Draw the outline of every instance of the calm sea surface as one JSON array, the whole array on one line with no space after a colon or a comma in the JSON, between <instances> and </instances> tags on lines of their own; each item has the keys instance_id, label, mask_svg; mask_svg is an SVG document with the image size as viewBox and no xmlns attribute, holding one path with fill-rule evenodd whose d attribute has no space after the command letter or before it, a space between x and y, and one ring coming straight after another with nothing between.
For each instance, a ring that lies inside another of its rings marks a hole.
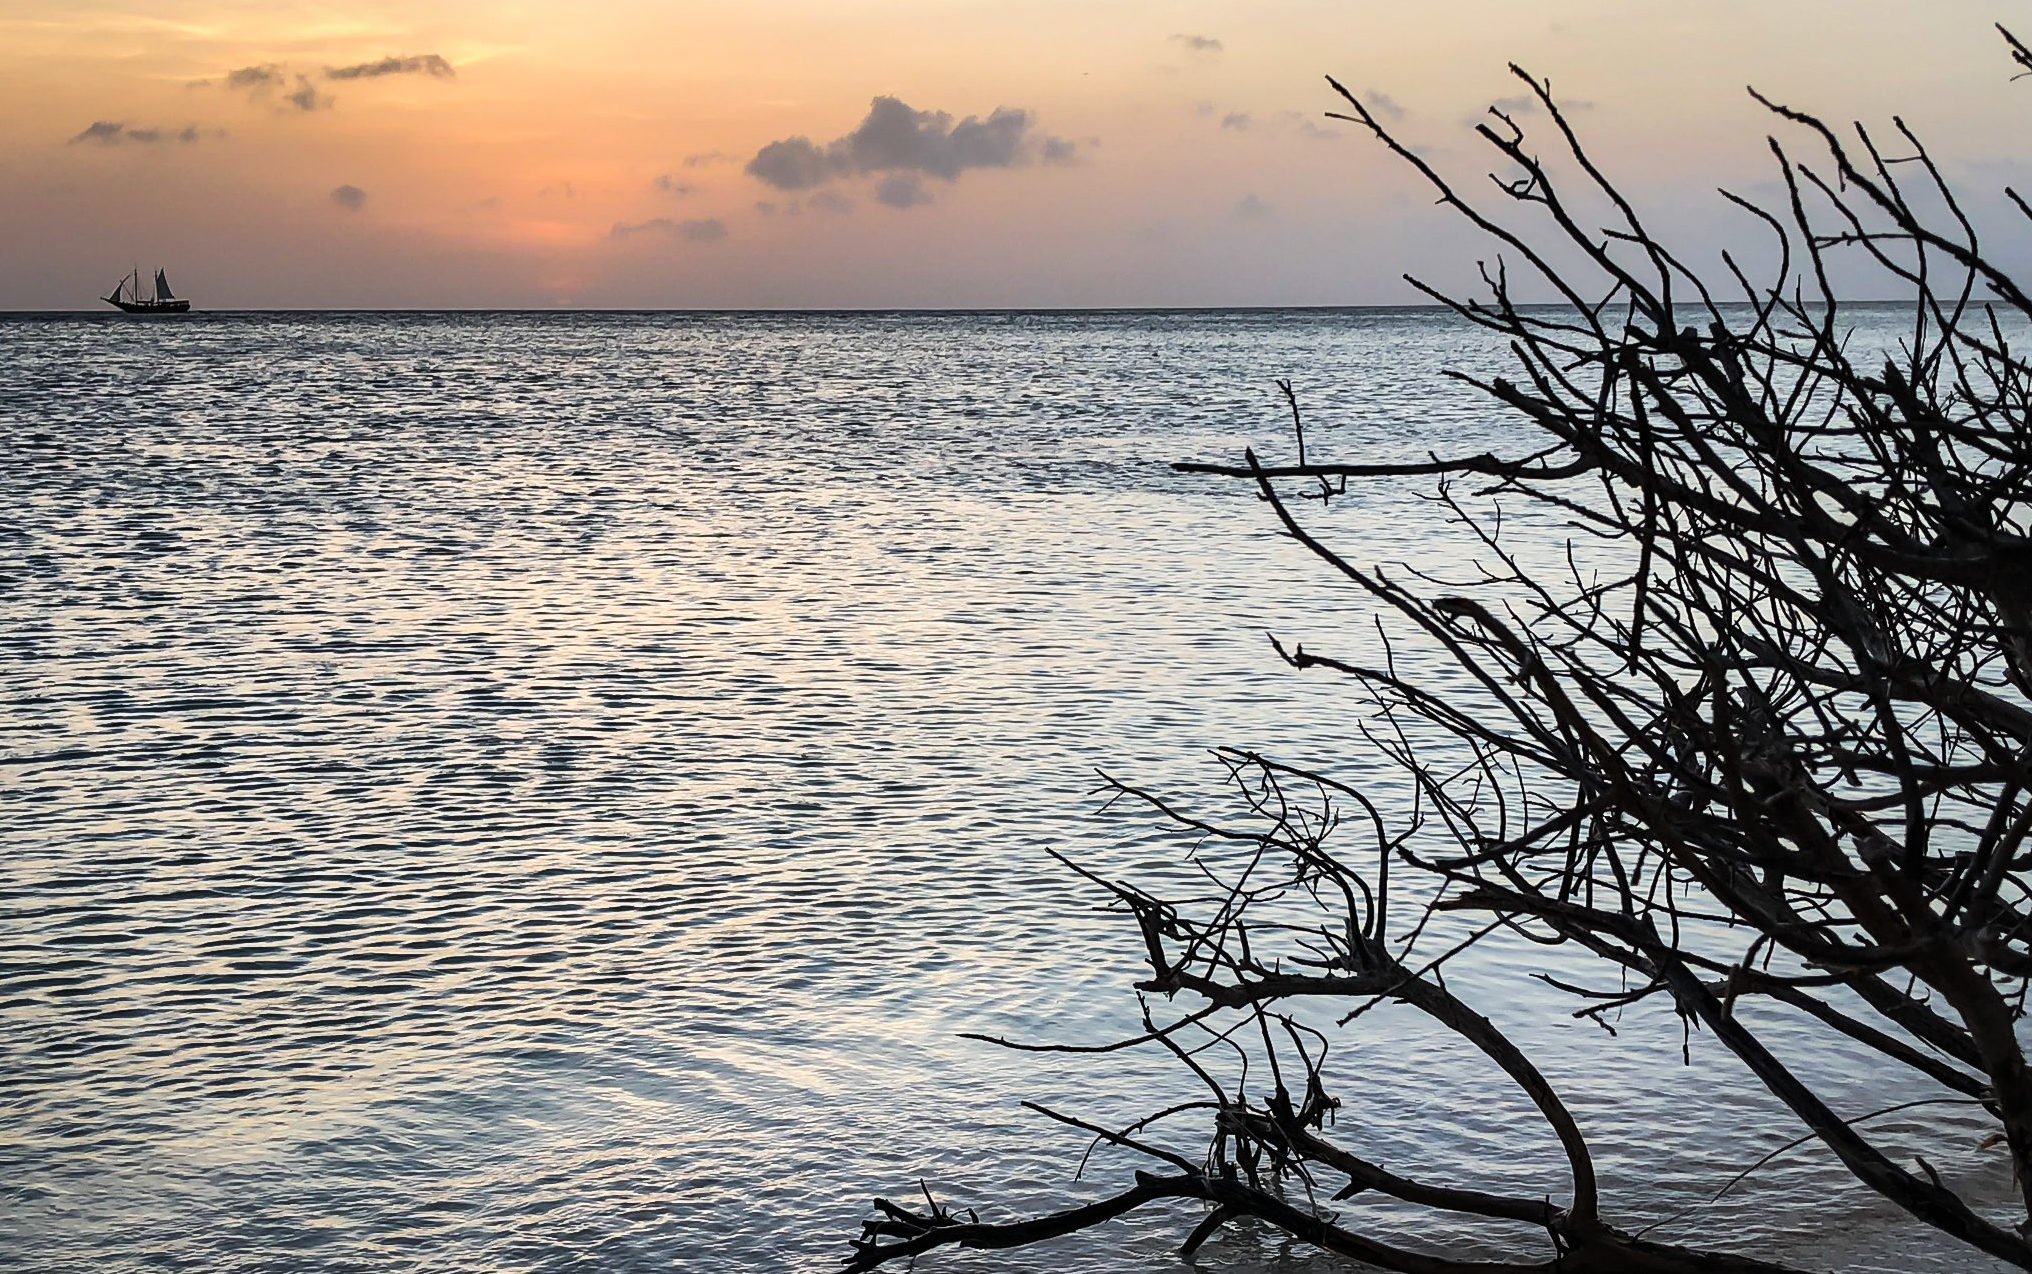
<instances>
[{"instance_id":1,"label":"calm sea surface","mask_svg":"<svg viewBox=\"0 0 2032 1274\"><path fill-rule=\"evenodd\" d=\"M1003 1217L1123 1184L1132 1165L1102 1155L1074 1180L1084 1140L1022 1111L1023 1097L1123 1121L1186 1089L1168 1067L1127 1055L1076 1066L957 1039L966 1030L1091 1043L1135 1029L1138 940L1045 851L1155 878L1177 874L1184 846L1132 811L1098 811L1096 767L1202 802L1216 785L1210 746L1252 746L1402 794L1364 749L1346 687L1280 665L1263 633L1357 655L1377 648L1367 609L1270 528L1269 510L1233 484L1171 474L1169 460L1291 452L1273 377L1297 380L1313 456L1371 458L1514 446L1519 430L1438 372L1493 365L1497 351L1446 316L1414 311L832 316L510 315L206 316L161 324L78 318L0 320L0 1267L44 1271L474 1271L827 1269L873 1195L932 1190ZM1667 1013L1631 1014L1611 1039L1493 949L1450 981L1536 1051L1600 1146L1613 1220L1636 1225L1688 1209L1797 1130L1737 1067ZM1339 1048L1344 1138L1373 1158L1458 1183L1562 1193L1552 1139L1491 1069L1410 1015L1377 1014ZM1856 1270L1983 1269L1920 1236L1808 1146L1657 1234ZM1462 541L1413 486L1367 488L1313 517L1345 552L1364 561L1466 562ZM1179 1207L1026 1253L928 1257L924 1270L1172 1271L1194 1215ZM2003 1197L2007 1167L1946 1107L1870 1125L1984 1201ZM1848 1114L1932 1092L1877 1082L1825 1035L1775 1036ZM1205 1270L1326 1269L1334 1264L1244 1230L1201 1250ZM1347 1215L1418 1242L1467 1238L1358 1202Z\"/></svg>"}]
</instances>

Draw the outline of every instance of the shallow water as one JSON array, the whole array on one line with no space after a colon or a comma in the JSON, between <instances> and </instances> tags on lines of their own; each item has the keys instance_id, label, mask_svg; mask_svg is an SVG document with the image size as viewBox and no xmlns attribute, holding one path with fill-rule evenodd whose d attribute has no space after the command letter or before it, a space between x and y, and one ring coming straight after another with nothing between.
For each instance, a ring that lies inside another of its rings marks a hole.
<instances>
[{"instance_id":1,"label":"shallow water","mask_svg":"<svg viewBox=\"0 0 2032 1274\"><path fill-rule=\"evenodd\" d=\"M1016 1106L1026 1096L1126 1118L1180 1082L1152 1061L1067 1066L956 1038L961 1030L1092 1041L1133 1028L1137 941L1044 851L1160 873L1179 852L1142 817L1097 814L1094 769L1203 794L1211 745L1253 746L1396 790L1362 750L1346 688L1284 669L1262 635L1362 650L1368 621L1234 484L1171 474L1167 461L1291 448L1273 377L1297 379L1313 455L1375 457L1503 445L1516 427L1436 374L1495 357L1473 333L1429 311L1205 314L738 316L549 315L199 316L188 322L0 320L0 1264L30 1270L686 1270L829 1267L873 1193L909 1194L921 1176L955 1202L1033 1208L1103 1190L1130 1166L1107 1158L1072 1182L1082 1145ZM1614 1220L1639 1224L1689 1207L1793 1132L1751 1082L1665 1015L1633 1015L1610 1041L1492 953L1452 982L1536 1049L1598 1143ZM1556 1194L1564 1184L1543 1127L1455 1045L1401 1013L1348 1044L1345 1134L1394 1167ZM1986 1269L1930 1243L1807 1148L1660 1235L1756 1249L1827 1268ZM1191 1217L1174 1209L1030 1253L928 1259L925 1268L1168 1272ZM1317 516L1352 556L1445 564L1457 540L1415 487L1374 487ZM1916 1112L1904 1136L1980 1199L2000 1197L2003 1165L1952 1112ZM1886 1089L1824 1038L1781 1035L1849 1112L1928 1092ZM1324 1268L1332 1264L1243 1231L1201 1250L1206 1269Z\"/></svg>"}]
</instances>

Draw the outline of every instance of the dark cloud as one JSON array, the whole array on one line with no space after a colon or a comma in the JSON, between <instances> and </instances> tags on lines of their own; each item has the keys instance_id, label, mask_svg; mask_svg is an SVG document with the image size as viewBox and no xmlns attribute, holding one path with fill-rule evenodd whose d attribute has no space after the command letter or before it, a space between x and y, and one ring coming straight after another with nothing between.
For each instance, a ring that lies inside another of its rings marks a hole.
<instances>
[{"instance_id":1,"label":"dark cloud","mask_svg":"<svg viewBox=\"0 0 2032 1274\"><path fill-rule=\"evenodd\" d=\"M171 141L187 144L208 138L224 138L225 132L217 129L202 129L194 125L188 125L181 129L171 129L159 127L133 127L115 121L96 121L69 140L68 144L91 143L101 145L116 145L128 142L145 145L153 145Z\"/></svg>"},{"instance_id":2,"label":"dark cloud","mask_svg":"<svg viewBox=\"0 0 2032 1274\"><path fill-rule=\"evenodd\" d=\"M999 107L985 120L970 116L955 125L945 112L916 111L894 97L877 97L863 123L845 139L850 163L859 173L894 170L916 171L951 180L968 168L1008 167L1015 163L1032 121L1028 111Z\"/></svg>"},{"instance_id":3,"label":"dark cloud","mask_svg":"<svg viewBox=\"0 0 2032 1274\"><path fill-rule=\"evenodd\" d=\"M331 96L320 93L307 77L298 74L296 78L296 88L281 99L288 106L303 112L311 112L332 107L335 101Z\"/></svg>"},{"instance_id":4,"label":"dark cloud","mask_svg":"<svg viewBox=\"0 0 2032 1274\"><path fill-rule=\"evenodd\" d=\"M1362 97L1363 104L1377 115L1393 121L1401 121L1408 115L1406 109L1387 94L1371 87Z\"/></svg>"},{"instance_id":5,"label":"dark cloud","mask_svg":"<svg viewBox=\"0 0 2032 1274\"><path fill-rule=\"evenodd\" d=\"M367 198L366 192L359 187L349 184L343 184L331 190L330 197L333 202L349 212L358 212L363 208Z\"/></svg>"},{"instance_id":6,"label":"dark cloud","mask_svg":"<svg viewBox=\"0 0 2032 1274\"><path fill-rule=\"evenodd\" d=\"M1253 123L1252 117L1248 113L1237 111L1231 111L1225 115L1221 121L1220 128L1237 131L1247 131Z\"/></svg>"},{"instance_id":7,"label":"dark cloud","mask_svg":"<svg viewBox=\"0 0 2032 1274\"><path fill-rule=\"evenodd\" d=\"M325 77L332 80L348 80L374 78L392 75L425 74L435 78L447 79L456 77L454 67L443 56L434 53L408 56L386 56L376 61L335 68L325 68Z\"/></svg>"},{"instance_id":8,"label":"dark cloud","mask_svg":"<svg viewBox=\"0 0 2032 1274\"><path fill-rule=\"evenodd\" d=\"M225 86L230 89L250 91L278 87L286 81L286 74L279 64L260 64L231 71L225 78Z\"/></svg>"},{"instance_id":9,"label":"dark cloud","mask_svg":"<svg viewBox=\"0 0 2032 1274\"><path fill-rule=\"evenodd\" d=\"M229 90L245 92L256 101L278 100L272 96L291 82L291 73L282 65L275 62L247 66L229 72L222 83ZM319 92L306 75L294 74L294 89L280 95L279 103L282 107L303 112L310 112L331 107L334 99ZM212 81L198 81L206 85Z\"/></svg>"},{"instance_id":10,"label":"dark cloud","mask_svg":"<svg viewBox=\"0 0 2032 1274\"><path fill-rule=\"evenodd\" d=\"M881 173L915 173L951 181L968 169L1014 167L1041 149L1052 163L1071 162L1078 145L1065 139L1036 136L1030 112L1003 106L984 119L971 115L955 123L946 111L917 111L896 97L879 96L872 100L868 115L854 131L822 146L803 136L779 140L762 147L746 166L745 172L782 191L812 189L840 178Z\"/></svg>"},{"instance_id":11,"label":"dark cloud","mask_svg":"<svg viewBox=\"0 0 2032 1274\"><path fill-rule=\"evenodd\" d=\"M277 63L261 63L229 71L221 82L228 90L245 92L254 100L272 102L282 109L307 113L332 108L335 99L319 90L309 76ZM408 74L422 74L443 79L455 76L454 66L438 54L426 54L400 57L390 56L377 61L341 67L326 67L322 73L326 80L345 81ZM199 80L192 87L210 86L212 80Z\"/></svg>"},{"instance_id":12,"label":"dark cloud","mask_svg":"<svg viewBox=\"0 0 2032 1274\"><path fill-rule=\"evenodd\" d=\"M685 156L682 162L684 167L695 168L724 163L734 162L737 157L724 152L712 151Z\"/></svg>"},{"instance_id":13,"label":"dark cloud","mask_svg":"<svg viewBox=\"0 0 2032 1274\"><path fill-rule=\"evenodd\" d=\"M808 206L819 211L836 214L850 213L855 208L852 200L833 191L823 190L812 195L803 202Z\"/></svg>"},{"instance_id":14,"label":"dark cloud","mask_svg":"<svg viewBox=\"0 0 2032 1274\"><path fill-rule=\"evenodd\" d=\"M680 181L666 173L656 177L652 183L655 189L673 197L684 197L694 193L695 187L688 183Z\"/></svg>"},{"instance_id":15,"label":"dark cloud","mask_svg":"<svg viewBox=\"0 0 2032 1274\"><path fill-rule=\"evenodd\" d=\"M778 189L801 190L824 184L841 173L826 153L808 138L795 137L766 144L744 168L747 173Z\"/></svg>"},{"instance_id":16,"label":"dark cloud","mask_svg":"<svg viewBox=\"0 0 2032 1274\"><path fill-rule=\"evenodd\" d=\"M1224 49L1224 43L1219 39L1200 35L1179 33L1169 37L1171 42L1179 45L1191 53L1203 55L1219 55Z\"/></svg>"},{"instance_id":17,"label":"dark cloud","mask_svg":"<svg viewBox=\"0 0 2032 1274\"><path fill-rule=\"evenodd\" d=\"M875 197L877 202L892 208L905 209L934 202L933 197L923 188L922 180L917 174L909 172L897 172L886 177L876 186Z\"/></svg>"},{"instance_id":18,"label":"dark cloud","mask_svg":"<svg viewBox=\"0 0 2032 1274\"><path fill-rule=\"evenodd\" d=\"M726 228L718 218L680 221L659 217L636 223L616 223L610 231L610 239L623 240L645 233L658 234L694 243L714 242L726 238Z\"/></svg>"},{"instance_id":19,"label":"dark cloud","mask_svg":"<svg viewBox=\"0 0 2032 1274\"><path fill-rule=\"evenodd\" d=\"M1040 160L1047 165L1067 165L1077 162L1078 144L1070 140L1048 135L1043 141L1040 148ZM1088 145L1098 145L1096 141L1090 141Z\"/></svg>"}]
</instances>

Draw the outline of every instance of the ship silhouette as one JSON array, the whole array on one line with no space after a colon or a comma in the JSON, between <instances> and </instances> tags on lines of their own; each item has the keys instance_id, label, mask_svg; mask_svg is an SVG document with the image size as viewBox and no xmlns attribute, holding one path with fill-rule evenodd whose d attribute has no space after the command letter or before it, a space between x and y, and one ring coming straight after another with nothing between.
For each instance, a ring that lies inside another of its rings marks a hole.
<instances>
[{"instance_id":1,"label":"ship silhouette","mask_svg":"<svg viewBox=\"0 0 2032 1274\"><path fill-rule=\"evenodd\" d=\"M130 277L122 279L116 286L113 293L101 299L127 313L134 314L166 314L187 312L191 306L189 301L173 295L163 270L158 267L154 279L154 296L144 299L140 293L139 286L141 279L137 267Z\"/></svg>"}]
</instances>

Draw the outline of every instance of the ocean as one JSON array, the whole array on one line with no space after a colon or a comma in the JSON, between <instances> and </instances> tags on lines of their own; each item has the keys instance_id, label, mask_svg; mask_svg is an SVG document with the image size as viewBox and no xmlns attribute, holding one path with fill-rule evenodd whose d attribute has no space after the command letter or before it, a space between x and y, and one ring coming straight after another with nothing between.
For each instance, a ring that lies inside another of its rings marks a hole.
<instances>
[{"instance_id":1,"label":"ocean","mask_svg":"<svg viewBox=\"0 0 2032 1274\"><path fill-rule=\"evenodd\" d=\"M1294 381L1313 459L1371 460L1528 446L1522 426L1440 373L1500 367L1501 347L1437 310L939 314L216 314L163 323L67 315L0 319L0 1268L43 1271L828 1270L874 1196L938 1198L1004 1218L1119 1189L1134 1164L1102 1153L1076 1179L1086 1139L1020 1108L1025 1098L1120 1124L1190 1090L1172 1065L1131 1053L1080 1059L1010 1053L960 1033L1091 1043L1138 1030L1139 937L1048 851L1134 878L1180 880L1191 842L1097 793L1099 770L1217 811L1216 745L1256 748L1403 802L1405 786L1360 734L1365 711L1344 682L1282 665L1266 636L1357 656L1378 649L1372 608L1273 527L1271 511L1238 482L1172 472L1171 461L1294 453L1277 377ZM1662 1009L1630 1012L1611 1038L1494 945L1448 980L1534 1052L1598 1146L1610 1220L1670 1238L1851 1270L1975 1270L1805 1146L1709 1204L1720 1183L1799 1131L1731 1058ZM1346 1105L1334 1133L1372 1159L1455 1183L1559 1194L1566 1184L1552 1137L1491 1068L1409 1014L1378 1012L1339 1044ZM1348 557L1466 572L1474 550L1421 482L1363 484L1306 516ZM928 1256L925 1271L1173 1271L1195 1213L1172 1207L1026 1252ZM1928 1109L1872 1126L1984 1197L2008 1186L1975 1121ZM1908 1097L1823 1034L1774 1035L1853 1114ZM1543 1236L1496 1238L1356 1200L1349 1217L1415 1243L1542 1255ZM1245 1227L1201 1249L1196 1268L1247 1271L1347 1268ZM1515 523L1553 552L1568 532L1522 508ZM1410 665L1444 686L1447 669L1409 650Z\"/></svg>"}]
</instances>

